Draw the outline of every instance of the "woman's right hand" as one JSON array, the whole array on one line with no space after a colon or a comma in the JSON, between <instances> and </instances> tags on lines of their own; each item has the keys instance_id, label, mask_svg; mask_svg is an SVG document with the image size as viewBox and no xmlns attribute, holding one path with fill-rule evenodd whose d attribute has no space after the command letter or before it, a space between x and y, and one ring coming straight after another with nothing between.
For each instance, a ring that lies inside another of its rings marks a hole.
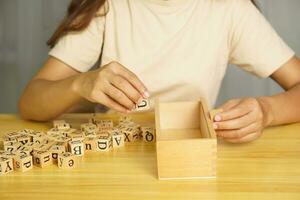
<instances>
[{"instance_id":1,"label":"woman's right hand","mask_svg":"<svg viewBox=\"0 0 300 200\"><path fill-rule=\"evenodd\" d=\"M136 105L144 98L148 98L150 96L148 91L143 83L139 79L136 75L123 66L117 62L112 62L97 70L84 73L80 74L74 81L72 86L72 90L79 95L84 98L92 102L99 103L104 105L111 109L124 113L128 113L134 109Z\"/></svg>"}]
</instances>

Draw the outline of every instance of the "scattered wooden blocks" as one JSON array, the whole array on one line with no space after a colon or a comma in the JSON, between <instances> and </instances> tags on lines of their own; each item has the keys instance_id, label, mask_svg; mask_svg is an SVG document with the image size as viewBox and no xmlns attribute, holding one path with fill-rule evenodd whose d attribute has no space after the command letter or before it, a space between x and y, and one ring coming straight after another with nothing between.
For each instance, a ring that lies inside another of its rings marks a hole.
<instances>
[{"instance_id":1,"label":"scattered wooden blocks","mask_svg":"<svg viewBox=\"0 0 300 200\"><path fill-rule=\"evenodd\" d=\"M8 152L5 151L1 152L1 153L0 157L11 158L13 159L16 155L17 157L17 153L13 152Z\"/></svg>"},{"instance_id":2,"label":"scattered wooden blocks","mask_svg":"<svg viewBox=\"0 0 300 200\"><path fill-rule=\"evenodd\" d=\"M156 102L155 114L156 126L156 144L158 175L159 179L177 179L200 178L212 178L216 176L216 159L217 143L215 131L214 131L205 102L202 99L201 101L189 102L180 102L166 103ZM177 116L179 112L181 116Z\"/></svg>"},{"instance_id":3,"label":"scattered wooden blocks","mask_svg":"<svg viewBox=\"0 0 300 200\"><path fill-rule=\"evenodd\" d=\"M55 143L54 141L44 140L42 144L36 145L33 147L33 151L35 152L40 151L46 151L50 149Z\"/></svg>"},{"instance_id":4,"label":"scattered wooden blocks","mask_svg":"<svg viewBox=\"0 0 300 200\"><path fill-rule=\"evenodd\" d=\"M103 130L105 130L113 128L114 124L113 126L113 121L111 120L98 120L95 118L91 118L89 121L89 123L91 123L97 126L100 132L101 128Z\"/></svg>"},{"instance_id":5,"label":"scattered wooden blocks","mask_svg":"<svg viewBox=\"0 0 300 200\"><path fill-rule=\"evenodd\" d=\"M18 142L22 145L26 145L26 143L31 142L31 140L30 136L23 134L22 134L17 137L16 138L17 142Z\"/></svg>"},{"instance_id":6,"label":"scattered wooden blocks","mask_svg":"<svg viewBox=\"0 0 300 200\"><path fill-rule=\"evenodd\" d=\"M22 131L25 132L27 136L31 137L30 138L30 141L33 142L33 139L37 137L41 137L44 133L41 132L28 129L26 129Z\"/></svg>"},{"instance_id":7,"label":"scattered wooden blocks","mask_svg":"<svg viewBox=\"0 0 300 200\"><path fill-rule=\"evenodd\" d=\"M111 120L100 120L97 125L98 125L99 129L105 129L103 130L108 129L112 129L114 125L113 126L113 121Z\"/></svg>"},{"instance_id":8,"label":"scattered wooden blocks","mask_svg":"<svg viewBox=\"0 0 300 200\"><path fill-rule=\"evenodd\" d=\"M21 149L21 145L17 143L13 145L10 145L4 146L4 150L8 152L14 152L18 150L20 147Z\"/></svg>"},{"instance_id":9,"label":"scattered wooden blocks","mask_svg":"<svg viewBox=\"0 0 300 200\"><path fill-rule=\"evenodd\" d=\"M142 137L144 142L155 142L155 133L153 128L151 127L141 127Z\"/></svg>"},{"instance_id":10,"label":"scattered wooden blocks","mask_svg":"<svg viewBox=\"0 0 300 200\"><path fill-rule=\"evenodd\" d=\"M50 150L46 150L48 151L40 151L34 152L34 163L35 165L40 167L43 168L45 167L53 164L52 159L52 154Z\"/></svg>"},{"instance_id":11,"label":"scattered wooden blocks","mask_svg":"<svg viewBox=\"0 0 300 200\"><path fill-rule=\"evenodd\" d=\"M35 133L35 131L31 129L24 129L16 132L20 133L18 134L23 134L28 135L34 133Z\"/></svg>"},{"instance_id":12,"label":"scattered wooden blocks","mask_svg":"<svg viewBox=\"0 0 300 200\"><path fill-rule=\"evenodd\" d=\"M78 141L79 140L75 141L70 141L69 144L69 149L72 154L76 156L83 156L84 154L85 147L83 142L82 141Z\"/></svg>"},{"instance_id":13,"label":"scattered wooden blocks","mask_svg":"<svg viewBox=\"0 0 300 200\"><path fill-rule=\"evenodd\" d=\"M124 136L124 142L127 143L133 142L133 128L129 127L130 128L122 129L121 131Z\"/></svg>"},{"instance_id":14,"label":"scattered wooden blocks","mask_svg":"<svg viewBox=\"0 0 300 200\"><path fill-rule=\"evenodd\" d=\"M6 136L9 140L16 140L16 139L20 134L16 132L9 132L11 133L7 133Z\"/></svg>"},{"instance_id":15,"label":"scattered wooden blocks","mask_svg":"<svg viewBox=\"0 0 300 200\"><path fill-rule=\"evenodd\" d=\"M59 154L58 157L58 167L62 169L69 169L74 168L78 165L77 161L78 163L76 156L75 157L72 153L68 152L64 152L66 153Z\"/></svg>"},{"instance_id":16,"label":"scattered wooden blocks","mask_svg":"<svg viewBox=\"0 0 300 200\"><path fill-rule=\"evenodd\" d=\"M96 151L97 148L96 143L96 138L87 138L83 141L84 145L85 149L84 148L85 152L93 151Z\"/></svg>"},{"instance_id":17,"label":"scattered wooden blocks","mask_svg":"<svg viewBox=\"0 0 300 200\"><path fill-rule=\"evenodd\" d=\"M31 155L32 151L33 151L32 148L26 146L22 146L21 148L16 151L12 152L13 153L19 155Z\"/></svg>"},{"instance_id":18,"label":"scattered wooden blocks","mask_svg":"<svg viewBox=\"0 0 300 200\"><path fill-rule=\"evenodd\" d=\"M57 120L53 121L53 123L54 128L55 128L59 130L67 130L71 128L70 124L67 123L63 120Z\"/></svg>"},{"instance_id":19,"label":"scattered wooden blocks","mask_svg":"<svg viewBox=\"0 0 300 200\"><path fill-rule=\"evenodd\" d=\"M105 152L109 151L112 147L112 141L111 136L99 136L96 140L96 147L97 151L104 152Z\"/></svg>"},{"instance_id":20,"label":"scattered wooden blocks","mask_svg":"<svg viewBox=\"0 0 300 200\"><path fill-rule=\"evenodd\" d=\"M142 133L140 128L141 127L137 126L133 129L132 137L132 141L135 141L133 142L140 140L141 138L141 133Z\"/></svg>"},{"instance_id":21,"label":"scattered wooden blocks","mask_svg":"<svg viewBox=\"0 0 300 200\"><path fill-rule=\"evenodd\" d=\"M87 124L82 124L81 126L81 130L85 137L92 138L96 138L97 134L99 130L98 126L94 125L96 124L89 123L85 123Z\"/></svg>"},{"instance_id":22,"label":"scattered wooden blocks","mask_svg":"<svg viewBox=\"0 0 300 200\"><path fill-rule=\"evenodd\" d=\"M34 147L38 145L39 144L35 144L34 142L29 142L24 146L33 150Z\"/></svg>"},{"instance_id":23,"label":"scattered wooden blocks","mask_svg":"<svg viewBox=\"0 0 300 200\"><path fill-rule=\"evenodd\" d=\"M13 171L13 159L11 158L5 157L1 157L0 155L0 175L4 175Z\"/></svg>"},{"instance_id":24,"label":"scattered wooden blocks","mask_svg":"<svg viewBox=\"0 0 300 200\"><path fill-rule=\"evenodd\" d=\"M12 140L11 140L8 138L4 138L2 142L3 143L3 147L8 146L9 146L13 145L17 143L17 140L16 139Z\"/></svg>"},{"instance_id":25,"label":"scattered wooden blocks","mask_svg":"<svg viewBox=\"0 0 300 200\"><path fill-rule=\"evenodd\" d=\"M52 160L53 163L56 164L58 159L58 155L66 152L66 148L64 143L62 142L57 142L57 143L50 148L50 149Z\"/></svg>"},{"instance_id":26,"label":"scattered wooden blocks","mask_svg":"<svg viewBox=\"0 0 300 200\"><path fill-rule=\"evenodd\" d=\"M120 130L116 129L113 129L111 133L112 141L112 147L115 148L123 147L125 144L125 138L124 134L122 134Z\"/></svg>"},{"instance_id":27,"label":"scattered wooden blocks","mask_svg":"<svg viewBox=\"0 0 300 200\"><path fill-rule=\"evenodd\" d=\"M44 135L41 135L37 137L33 137L32 142L35 144L42 144L44 140L45 142L46 138Z\"/></svg>"},{"instance_id":28,"label":"scattered wooden blocks","mask_svg":"<svg viewBox=\"0 0 300 200\"><path fill-rule=\"evenodd\" d=\"M59 135L62 136L67 137L71 137L71 135L77 135L78 133L82 133L76 129L70 128L71 129L62 130L58 130Z\"/></svg>"},{"instance_id":29,"label":"scattered wooden blocks","mask_svg":"<svg viewBox=\"0 0 300 200\"><path fill-rule=\"evenodd\" d=\"M69 136L71 139L71 141L78 141L82 142L85 138L85 136L80 132L75 132L71 134L69 134Z\"/></svg>"},{"instance_id":30,"label":"scattered wooden blocks","mask_svg":"<svg viewBox=\"0 0 300 200\"><path fill-rule=\"evenodd\" d=\"M78 156L83 156L87 152L94 151L103 152L107 152L114 148L124 147L125 143L136 141L142 138L142 129L147 142L152 141L152 135L150 138L150 133L153 134L153 129L149 129L145 128L141 129L140 125L136 124L130 116L122 116L119 120L119 124L114 127L113 121L108 119L97 120L94 118L88 123L81 125L79 130L70 127L72 126L63 120L57 120L53 122L54 128L49 129L47 132L42 132L26 129L15 132L11 132L6 134L3 139L3 144L4 150L0 150L0 174L4 174L13 170L25 172L33 168L33 164L43 168L52 164L57 164L59 168L70 169L76 167L78 163ZM143 111L145 102L143 105L140 105L139 109ZM145 104L148 104L147 99Z\"/></svg>"},{"instance_id":31,"label":"scattered wooden blocks","mask_svg":"<svg viewBox=\"0 0 300 200\"><path fill-rule=\"evenodd\" d=\"M18 155L14 157L13 161L14 163L14 167L16 171L18 171L25 172L31 170L33 167L33 159L31 155L23 154L22 155Z\"/></svg>"}]
</instances>

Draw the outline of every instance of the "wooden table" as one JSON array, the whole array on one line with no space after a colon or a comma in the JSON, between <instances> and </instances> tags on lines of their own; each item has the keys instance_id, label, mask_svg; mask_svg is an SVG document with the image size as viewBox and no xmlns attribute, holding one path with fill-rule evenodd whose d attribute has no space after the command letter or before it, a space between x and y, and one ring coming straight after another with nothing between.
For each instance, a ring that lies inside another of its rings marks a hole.
<instances>
[{"instance_id":1,"label":"wooden table","mask_svg":"<svg viewBox=\"0 0 300 200\"><path fill-rule=\"evenodd\" d=\"M198 180L158 181L157 177L155 145L137 142L108 153L91 153L85 156L79 168L72 170L62 170L53 165L43 169L36 167L27 173L16 172L0 177L0 200L16 199L20 200L33 199L73 199L144 199L205 199L279 199L283 200L300 199L300 124L271 128L265 130L263 137L253 143L238 145L229 144L219 141L218 148L218 155L217 180ZM14 115L0 115L0 136L9 131L27 128L39 130L48 130L52 123L36 123L23 121ZM74 114L61 117L76 126L86 120L92 115L86 114ZM153 113L133 115L134 119L140 123L154 123ZM118 119L116 115L101 115L100 118Z\"/></svg>"}]
</instances>

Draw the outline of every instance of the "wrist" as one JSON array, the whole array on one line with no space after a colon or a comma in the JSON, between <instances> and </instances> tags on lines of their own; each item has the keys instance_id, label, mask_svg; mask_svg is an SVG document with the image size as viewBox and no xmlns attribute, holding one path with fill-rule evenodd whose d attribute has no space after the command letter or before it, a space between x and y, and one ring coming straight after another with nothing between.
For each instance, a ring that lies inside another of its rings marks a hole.
<instances>
[{"instance_id":1,"label":"wrist","mask_svg":"<svg viewBox=\"0 0 300 200\"><path fill-rule=\"evenodd\" d=\"M71 79L71 83L70 88L73 93L78 94L80 93L78 92L79 90L81 80L82 74L78 74L80 75L73 76Z\"/></svg>"},{"instance_id":2,"label":"wrist","mask_svg":"<svg viewBox=\"0 0 300 200\"><path fill-rule=\"evenodd\" d=\"M259 103L263 113L263 123L264 127L267 127L273 125L274 119L274 117L272 109L272 97L262 96L264 97L260 97L256 98L258 102Z\"/></svg>"}]
</instances>

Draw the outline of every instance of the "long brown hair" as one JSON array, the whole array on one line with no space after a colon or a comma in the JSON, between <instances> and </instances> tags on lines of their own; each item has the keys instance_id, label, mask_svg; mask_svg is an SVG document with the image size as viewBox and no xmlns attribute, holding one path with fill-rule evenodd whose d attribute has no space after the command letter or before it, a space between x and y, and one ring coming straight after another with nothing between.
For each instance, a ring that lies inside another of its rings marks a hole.
<instances>
[{"instance_id":1,"label":"long brown hair","mask_svg":"<svg viewBox=\"0 0 300 200\"><path fill-rule=\"evenodd\" d=\"M67 14L63 20L49 40L47 41L47 45L53 48L60 38L66 35L67 33L72 32L78 32L84 30L90 23L95 16L97 16L98 11L101 7L105 7L106 0L72 0L68 8ZM257 6L255 0L251 0L252 3L256 6ZM101 15L105 15L107 13L103 12L105 13ZM103 9L107 11L107 8Z\"/></svg>"},{"instance_id":2,"label":"long brown hair","mask_svg":"<svg viewBox=\"0 0 300 200\"><path fill-rule=\"evenodd\" d=\"M78 32L84 30L90 23L95 16L100 15L105 15L105 13L99 14L98 13L98 12L101 7L105 7L106 0L72 0L68 8L67 13L67 14L60 24L51 37L47 42L47 45L53 48L59 39L67 34L67 33L72 32ZM106 10L107 8L103 9Z\"/></svg>"}]
</instances>

